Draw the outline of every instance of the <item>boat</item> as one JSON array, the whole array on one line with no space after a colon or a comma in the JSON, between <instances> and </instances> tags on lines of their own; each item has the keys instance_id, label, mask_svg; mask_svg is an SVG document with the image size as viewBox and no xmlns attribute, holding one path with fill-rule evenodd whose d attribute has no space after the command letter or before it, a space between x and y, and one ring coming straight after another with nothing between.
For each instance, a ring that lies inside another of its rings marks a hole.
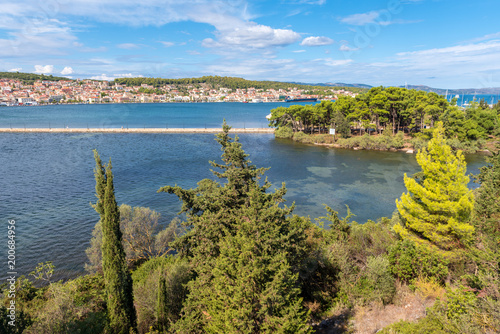
<instances>
[{"instance_id":1,"label":"boat","mask_svg":"<svg viewBox=\"0 0 500 334\"><path fill-rule=\"evenodd\" d=\"M316 102L319 100L316 98L289 98L285 99L285 102Z\"/></svg>"}]
</instances>

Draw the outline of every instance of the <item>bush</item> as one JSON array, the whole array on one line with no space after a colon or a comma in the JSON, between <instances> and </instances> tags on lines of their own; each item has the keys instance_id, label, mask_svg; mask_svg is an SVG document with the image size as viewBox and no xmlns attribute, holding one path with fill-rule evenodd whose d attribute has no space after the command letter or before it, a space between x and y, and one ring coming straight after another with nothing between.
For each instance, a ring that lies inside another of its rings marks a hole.
<instances>
[{"instance_id":1,"label":"bush","mask_svg":"<svg viewBox=\"0 0 500 334\"><path fill-rule=\"evenodd\" d=\"M303 132L296 132L293 136L293 140L299 142L309 144L315 143L316 144L333 144L334 140L333 135L327 134L318 134L316 135L306 134Z\"/></svg>"},{"instance_id":2,"label":"bush","mask_svg":"<svg viewBox=\"0 0 500 334\"><path fill-rule=\"evenodd\" d=\"M103 332L106 324L106 306L104 288L104 279L100 274L82 276L76 279L65 283L53 283L47 287L45 294L46 299L43 304L33 307L30 311L34 316L34 320L33 325L26 329L24 333L99 333Z\"/></svg>"},{"instance_id":3,"label":"bush","mask_svg":"<svg viewBox=\"0 0 500 334\"><path fill-rule=\"evenodd\" d=\"M370 299L376 301L380 301L384 304L387 304L392 301L396 291L395 286L395 280L390 271L390 265L389 261L387 257L382 255L374 257L372 256L368 258L367 266L366 271L366 275L373 288L373 292Z\"/></svg>"},{"instance_id":4,"label":"bush","mask_svg":"<svg viewBox=\"0 0 500 334\"><path fill-rule=\"evenodd\" d=\"M137 326L139 333L147 333L151 327L155 328L157 321L157 301L159 281L160 276L164 276L166 283L166 290L167 312L166 317L168 323L175 323L180 317L183 302L187 293L186 283L193 278L193 274L187 261L173 256L167 257L159 257L151 259L140 266L132 275L134 291L134 300L136 305L137 315Z\"/></svg>"},{"instance_id":5,"label":"bush","mask_svg":"<svg viewBox=\"0 0 500 334\"><path fill-rule=\"evenodd\" d=\"M392 148L396 149L404 147L404 135L401 131L395 136L389 135L375 136L371 136L367 134L361 136L344 139L338 139L336 144L343 148L351 148L358 147L362 149L367 149L388 150Z\"/></svg>"},{"instance_id":6,"label":"bush","mask_svg":"<svg viewBox=\"0 0 500 334\"><path fill-rule=\"evenodd\" d=\"M428 140L426 140L422 138L416 137L417 138L412 138L410 141L411 144L415 151L416 150L421 150L422 148L426 148L428 144Z\"/></svg>"},{"instance_id":7,"label":"bush","mask_svg":"<svg viewBox=\"0 0 500 334\"><path fill-rule=\"evenodd\" d=\"M335 300L337 306L348 307L375 302L388 303L392 300L395 293L395 281L390 272L390 263L387 257L388 247L396 241L396 236L391 230L392 223L389 219L383 218L377 223L370 221L364 224L351 223L347 238L337 238L325 247L325 254L329 261L338 270L336 287L337 293Z\"/></svg>"},{"instance_id":8,"label":"bush","mask_svg":"<svg viewBox=\"0 0 500 334\"><path fill-rule=\"evenodd\" d=\"M399 242L389 248L389 258L392 273L399 279L404 282L408 283L419 277L432 278L439 282L443 283L448 275L448 260L438 253L425 246L417 245L413 242L409 240L397 241Z\"/></svg>"},{"instance_id":9,"label":"bush","mask_svg":"<svg viewBox=\"0 0 500 334\"><path fill-rule=\"evenodd\" d=\"M474 153L480 150L484 147L485 141L484 139L472 140L460 141L459 139L455 138L451 138L447 139L446 144L452 147L452 149L457 150L461 150L466 153Z\"/></svg>"},{"instance_id":10,"label":"bush","mask_svg":"<svg viewBox=\"0 0 500 334\"><path fill-rule=\"evenodd\" d=\"M321 144L332 144L334 143L334 139L333 135L327 134L320 134L316 135L312 135L314 143Z\"/></svg>"},{"instance_id":11,"label":"bush","mask_svg":"<svg viewBox=\"0 0 500 334\"><path fill-rule=\"evenodd\" d=\"M293 140L298 142L305 143L313 143L312 136L308 135L301 131L299 132L294 133L293 138Z\"/></svg>"},{"instance_id":12,"label":"bush","mask_svg":"<svg viewBox=\"0 0 500 334\"><path fill-rule=\"evenodd\" d=\"M169 225L162 229L160 227L160 214L148 208L140 207L133 207L123 204L119 207L120 213L120 226L123 236L123 244L129 268L133 268L152 257L165 255L173 252L170 243L178 236L184 233L179 217L174 218ZM100 221L96 223L92 233L92 238L90 241L90 245L85 251L90 262L85 264L85 268L89 273L102 272L102 225Z\"/></svg>"},{"instance_id":13,"label":"bush","mask_svg":"<svg viewBox=\"0 0 500 334\"><path fill-rule=\"evenodd\" d=\"M286 126L282 126L284 127L279 127L275 130L274 135L275 133L275 138L283 138L288 139L293 137L293 131L290 127Z\"/></svg>"}]
</instances>

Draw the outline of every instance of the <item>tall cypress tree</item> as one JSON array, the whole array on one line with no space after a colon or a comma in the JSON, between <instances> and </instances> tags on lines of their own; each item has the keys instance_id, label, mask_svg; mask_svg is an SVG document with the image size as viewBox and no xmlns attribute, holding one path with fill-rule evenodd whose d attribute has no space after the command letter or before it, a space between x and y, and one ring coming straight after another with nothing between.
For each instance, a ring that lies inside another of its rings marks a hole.
<instances>
[{"instance_id":1,"label":"tall cypress tree","mask_svg":"<svg viewBox=\"0 0 500 334\"><path fill-rule=\"evenodd\" d=\"M463 154L459 150L455 155L451 150L450 146L446 145L444 135L444 129L440 121L434 131L433 139L429 143L427 149L423 149L417 153L417 161L422 169L421 180L408 177L405 173L404 182L409 193L403 193L400 200L396 200L396 204L404 225L395 225L394 230L402 237L420 243L425 243L436 246L443 250L450 250L472 241L473 226L468 223L473 206L473 195L467 186L469 179L466 175L466 164Z\"/></svg>"},{"instance_id":2,"label":"tall cypress tree","mask_svg":"<svg viewBox=\"0 0 500 334\"><path fill-rule=\"evenodd\" d=\"M166 332L168 325L167 315L166 294L166 284L165 277L161 275L159 279L157 298L157 327L160 332Z\"/></svg>"},{"instance_id":3,"label":"tall cypress tree","mask_svg":"<svg viewBox=\"0 0 500 334\"><path fill-rule=\"evenodd\" d=\"M136 324L136 317L133 303L132 282L130 274L127 267L126 258L122 242L122 234L120 228L120 218L118 206L115 199L111 161L104 167L96 150L94 150L94 155L96 163L95 171L97 203L93 206L100 215L102 224L103 241L102 242L102 259L105 284L107 296L108 324L110 333L129 333L131 329L135 330Z\"/></svg>"}]
</instances>

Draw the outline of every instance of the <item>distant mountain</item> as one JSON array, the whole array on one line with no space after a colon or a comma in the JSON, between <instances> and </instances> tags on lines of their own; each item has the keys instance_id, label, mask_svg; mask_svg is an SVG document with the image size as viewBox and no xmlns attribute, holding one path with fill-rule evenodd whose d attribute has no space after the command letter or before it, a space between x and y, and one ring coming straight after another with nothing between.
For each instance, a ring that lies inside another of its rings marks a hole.
<instances>
[{"instance_id":1,"label":"distant mountain","mask_svg":"<svg viewBox=\"0 0 500 334\"><path fill-rule=\"evenodd\" d=\"M290 82L288 83L302 85L315 86L319 86L338 87L351 87L368 89L372 88L372 86L364 84L357 84L337 83L310 83L294 82Z\"/></svg>"},{"instance_id":2,"label":"distant mountain","mask_svg":"<svg viewBox=\"0 0 500 334\"><path fill-rule=\"evenodd\" d=\"M428 86L422 85L407 85L408 89L412 89L421 90L428 92L434 92L441 95L445 95L447 91L449 95L450 94L467 95L475 95L473 94L482 95L493 95L500 94L500 87L481 88L479 89L475 88L461 89L451 89L433 88ZM403 85L399 87L404 87Z\"/></svg>"},{"instance_id":3,"label":"distant mountain","mask_svg":"<svg viewBox=\"0 0 500 334\"><path fill-rule=\"evenodd\" d=\"M446 93L456 95L456 94L463 95L495 95L500 94L500 87L481 88L479 89L475 88L457 89L435 88L424 85L407 85L406 88L411 89L420 90L428 92L434 92L441 95L445 95ZM295 84L315 86L345 87L354 87L358 88L369 89L373 87L369 85L356 83L355 84L341 83L340 82L334 83L326 82L328 83L311 83L291 82L289 83ZM406 87L404 86L398 86L401 87Z\"/></svg>"}]
</instances>

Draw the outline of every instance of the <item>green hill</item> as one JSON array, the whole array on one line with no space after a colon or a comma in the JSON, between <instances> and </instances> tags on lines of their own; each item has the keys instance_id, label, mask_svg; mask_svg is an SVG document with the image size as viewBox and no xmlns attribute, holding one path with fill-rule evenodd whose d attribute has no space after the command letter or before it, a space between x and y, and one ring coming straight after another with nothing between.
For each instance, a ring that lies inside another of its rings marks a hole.
<instances>
[{"instance_id":1,"label":"green hill","mask_svg":"<svg viewBox=\"0 0 500 334\"><path fill-rule=\"evenodd\" d=\"M64 77L58 77L51 75L35 74L31 73L11 72L0 72L0 78L15 79L22 81L25 84L33 84L35 81L40 80L56 81L67 80L72 80Z\"/></svg>"}]
</instances>

